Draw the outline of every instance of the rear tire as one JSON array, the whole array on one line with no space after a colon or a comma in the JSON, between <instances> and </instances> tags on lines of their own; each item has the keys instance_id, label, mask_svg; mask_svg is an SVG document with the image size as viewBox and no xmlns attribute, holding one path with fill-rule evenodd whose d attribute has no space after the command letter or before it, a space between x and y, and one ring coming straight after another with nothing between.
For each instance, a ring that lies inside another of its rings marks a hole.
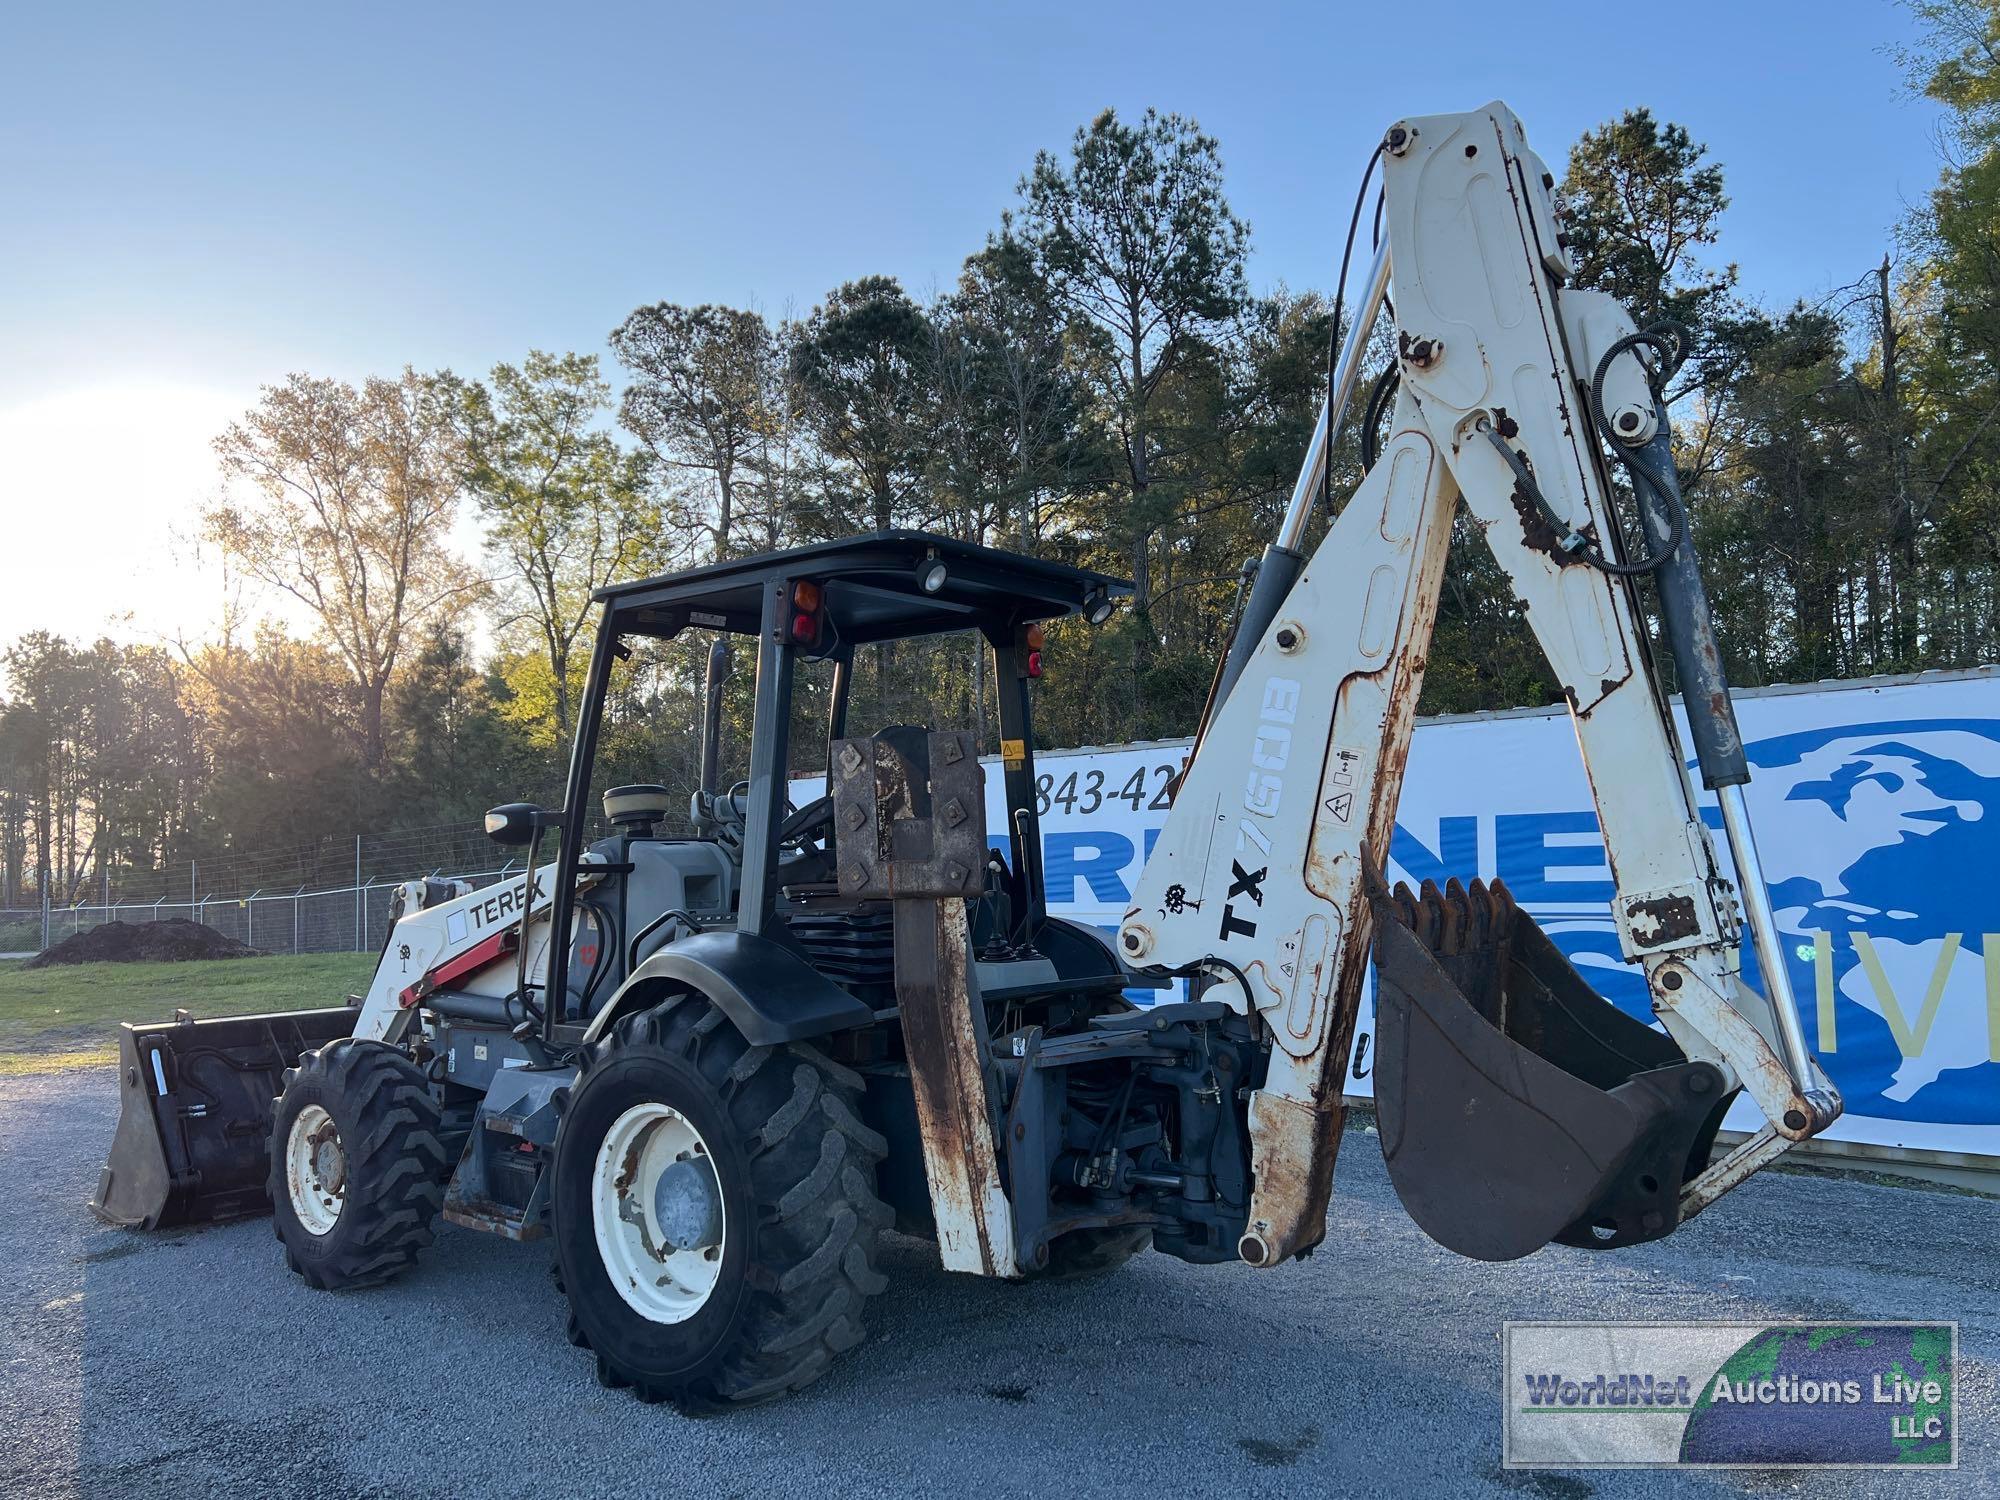
<instances>
[{"instance_id":1,"label":"rear tire","mask_svg":"<svg viewBox=\"0 0 2000 1500\"><path fill-rule=\"evenodd\" d=\"M874 1268L879 1237L892 1218L875 1185L886 1142L859 1120L860 1078L809 1045L754 1047L705 999L680 996L626 1018L587 1052L557 1133L551 1196L557 1279L570 1304L569 1336L594 1354L601 1384L698 1409L766 1400L805 1387L865 1337L865 1304L887 1284ZM679 1147L667 1170L703 1157L711 1164L719 1227L681 1242L706 1248L677 1250L663 1235L654 1140ZM664 1256L650 1269L631 1244L650 1250L658 1240ZM617 1201L606 1197L606 1141Z\"/></svg>"},{"instance_id":2,"label":"rear tire","mask_svg":"<svg viewBox=\"0 0 2000 1500\"><path fill-rule=\"evenodd\" d=\"M440 1112L421 1070L400 1050L378 1041L341 1038L303 1056L298 1067L286 1071L284 1092L275 1105L268 1182L277 1237L285 1246L288 1266L316 1289L330 1290L377 1285L407 1270L432 1240L450 1163L439 1139Z\"/></svg>"}]
</instances>

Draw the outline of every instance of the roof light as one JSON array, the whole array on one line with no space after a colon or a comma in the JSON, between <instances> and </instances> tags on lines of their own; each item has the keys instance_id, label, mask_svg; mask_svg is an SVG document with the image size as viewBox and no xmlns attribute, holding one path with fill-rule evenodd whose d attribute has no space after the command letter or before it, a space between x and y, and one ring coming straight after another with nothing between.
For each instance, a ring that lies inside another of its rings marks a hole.
<instances>
[{"instance_id":1,"label":"roof light","mask_svg":"<svg viewBox=\"0 0 2000 1500\"><path fill-rule=\"evenodd\" d=\"M930 555L921 561L914 572L920 590L927 594L936 594L944 585L949 575L947 565L934 555Z\"/></svg>"},{"instance_id":2,"label":"roof light","mask_svg":"<svg viewBox=\"0 0 2000 1500\"><path fill-rule=\"evenodd\" d=\"M1115 606L1107 591L1099 590L1086 597L1083 607L1083 612L1087 623L1094 627L1103 625L1111 616Z\"/></svg>"}]
</instances>

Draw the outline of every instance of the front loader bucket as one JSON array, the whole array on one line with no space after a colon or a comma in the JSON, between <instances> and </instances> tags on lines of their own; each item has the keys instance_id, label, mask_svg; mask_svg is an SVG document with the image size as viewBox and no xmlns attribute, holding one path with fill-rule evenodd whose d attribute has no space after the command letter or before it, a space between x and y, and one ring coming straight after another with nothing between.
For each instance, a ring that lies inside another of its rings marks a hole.
<instances>
[{"instance_id":1,"label":"front loader bucket","mask_svg":"<svg viewBox=\"0 0 2000 1500\"><path fill-rule=\"evenodd\" d=\"M153 1229L267 1213L268 1135L283 1073L306 1051L352 1032L357 1010L344 1006L329 1009L195 1020L185 1014L169 1023L122 1025L119 1046L121 1113L108 1160L90 1206L99 1217L117 1226Z\"/></svg>"},{"instance_id":2,"label":"front loader bucket","mask_svg":"<svg viewBox=\"0 0 2000 1500\"><path fill-rule=\"evenodd\" d=\"M1370 883L1377 979L1375 1096L1385 1161L1403 1206L1432 1239L1465 1256L1492 1261L1517 1259L1552 1241L1588 1248L1613 1248L1662 1237L1678 1225L1681 1184L1703 1168L1729 1100L1720 1070L1689 1060L1668 1036L1627 1016L1596 993L1499 882L1389 891L1376 879Z\"/></svg>"}]
</instances>

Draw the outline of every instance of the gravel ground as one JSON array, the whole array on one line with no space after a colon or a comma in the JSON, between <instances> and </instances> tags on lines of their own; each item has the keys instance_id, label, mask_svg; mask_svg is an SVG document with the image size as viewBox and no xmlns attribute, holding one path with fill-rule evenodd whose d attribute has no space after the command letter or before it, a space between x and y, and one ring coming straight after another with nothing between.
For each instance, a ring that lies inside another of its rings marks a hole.
<instances>
[{"instance_id":1,"label":"gravel ground","mask_svg":"<svg viewBox=\"0 0 2000 1500\"><path fill-rule=\"evenodd\" d=\"M1961 1319L1961 1472L1937 1481L1955 1493L2000 1493L2000 1201L1813 1176L1766 1173L1667 1242L1606 1256L1557 1248L1500 1268L1459 1260L1426 1241L1395 1204L1372 1135L1353 1128L1341 1158L1329 1241L1309 1261L1272 1272L1188 1266L1155 1254L1093 1284L1020 1288L946 1276L926 1244L893 1240L871 1340L801 1398L700 1421L595 1386L588 1356L567 1346L544 1251L447 1226L422 1268L391 1288L339 1296L312 1292L285 1272L267 1221L151 1236L101 1228L84 1208L115 1121L114 1077L95 1073L0 1079L0 1493L45 1496L698 1494L719 1496L1174 1493L1523 1495L1547 1500L1657 1493L1907 1493L1926 1482L1892 1474L1509 1472L1498 1467L1499 1324L1508 1317Z\"/></svg>"}]
</instances>

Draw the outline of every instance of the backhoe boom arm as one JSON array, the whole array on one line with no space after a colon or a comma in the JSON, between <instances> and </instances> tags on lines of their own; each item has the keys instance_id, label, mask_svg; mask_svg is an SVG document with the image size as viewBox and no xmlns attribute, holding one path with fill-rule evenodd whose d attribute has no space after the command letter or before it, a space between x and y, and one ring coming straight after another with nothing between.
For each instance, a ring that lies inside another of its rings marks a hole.
<instances>
[{"instance_id":1,"label":"backhoe boom arm","mask_svg":"<svg viewBox=\"0 0 2000 1500\"><path fill-rule=\"evenodd\" d=\"M1569 979L1523 978L1526 947L1491 925L1528 920L1488 893L1437 893L1424 946L1408 952L1423 981L1386 983L1378 1085L1393 1176L1424 1227L1475 1254L1520 1254L1571 1226L1551 1214L1598 1215L1598 1239L1623 1243L1665 1232L1789 1142L1814 1134L1839 1112L1838 1098L1805 1053L1782 972L1772 979L1779 1049L1747 1017L1762 1005L1741 983L1739 902L1716 857L1651 660L1630 573L1623 554L1594 402L1635 451L1667 452L1666 419L1631 321L1609 297L1573 289L1546 172L1512 113L1499 103L1475 112L1402 121L1384 145L1386 232L1401 383L1385 447L1241 662L1240 678L1216 703L1120 932L1127 961L1168 970L1204 969L1221 997L1263 1019L1272 1045L1268 1078L1248 1102L1256 1182L1242 1258L1270 1266L1321 1239L1341 1118L1341 1084L1377 916L1397 910L1372 871L1388 850L1452 527L1460 498L1507 576L1571 709L1616 887L1613 912L1625 958L1640 964L1671 1045L1657 1056L1569 994ZM1474 1215L1490 1184L1436 1186L1448 1148L1432 1135L1437 1112L1455 1109L1481 1131L1547 1130L1551 1144L1522 1143L1516 1199L1548 1198L1513 1238L1456 1234L1451 1203ZM1773 1122L1737 1156L1701 1173L1721 1107L1741 1087ZM1644 534L1656 558L1685 557L1700 627L1707 624L1675 491L1647 491L1664 531ZM1529 989L1575 1021L1604 1063L1536 1055L1550 1012L1529 1013ZM1560 1099L1571 1084L1618 1104L1613 1126L1566 1118ZM1467 1067L1464 1099L1425 1099L1428 1077ZM1498 971L1489 984L1453 971L1478 945ZM1718 743L1734 735L1724 689L1713 709ZM1604 1155L1599 1144L1630 1122L1630 1141ZM1512 1050L1488 1052L1469 1015ZM1769 919L1760 887L1750 915ZM1317 488L1311 460L1300 491Z\"/></svg>"}]
</instances>

